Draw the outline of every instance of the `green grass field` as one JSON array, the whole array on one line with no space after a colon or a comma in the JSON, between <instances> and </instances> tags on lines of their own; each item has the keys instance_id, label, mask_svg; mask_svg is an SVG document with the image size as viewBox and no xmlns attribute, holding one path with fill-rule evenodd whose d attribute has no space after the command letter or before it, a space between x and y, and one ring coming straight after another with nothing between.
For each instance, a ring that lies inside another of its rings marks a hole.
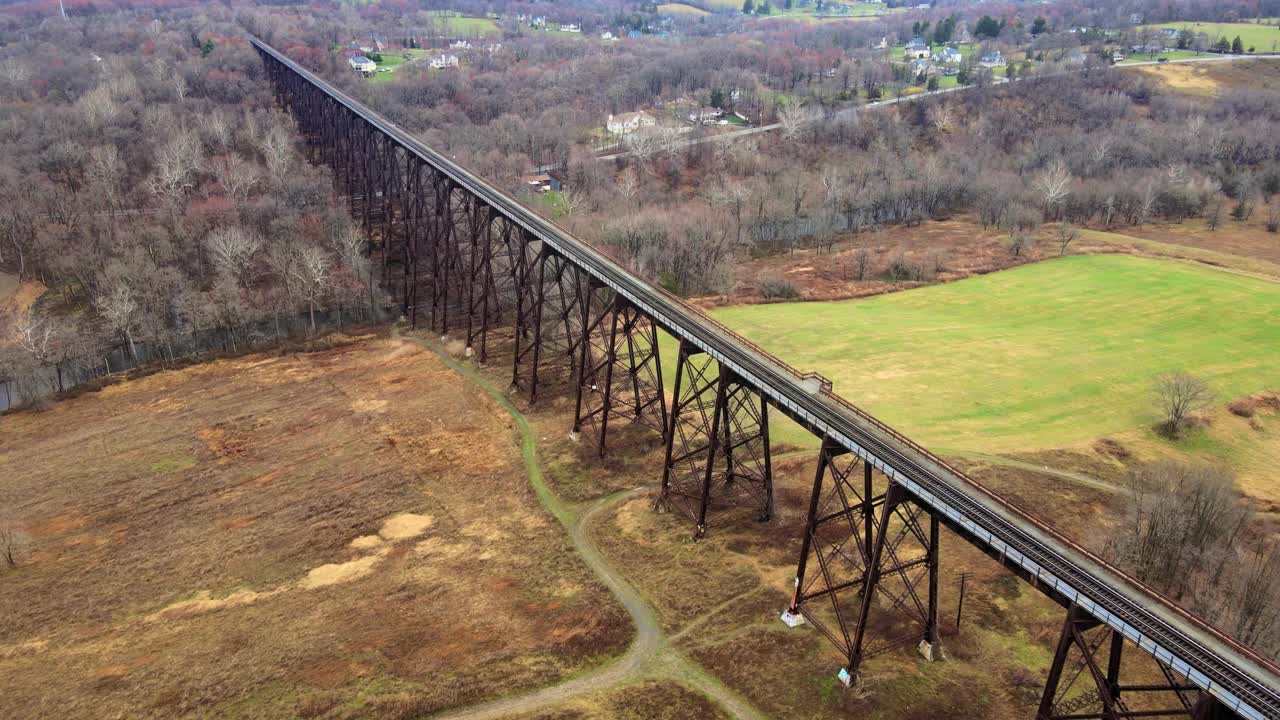
<instances>
[{"instance_id":1,"label":"green grass field","mask_svg":"<svg viewBox=\"0 0 1280 720\"><path fill-rule=\"evenodd\" d=\"M657 6L658 13L668 14L682 14L700 16L710 15L708 11L689 5L681 3L665 3Z\"/></svg>"},{"instance_id":2,"label":"green grass field","mask_svg":"<svg viewBox=\"0 0 1280 720\"><path fill-rule=\"evenodd\" d=\"M495 36L501 33L495 21L489 18L463 16L455 11L438 10L427 12L434 16L439 30L447 34L469 36Z\"/></svg>"},{"instance_id":3,"label":"green grass field","mask_svg":"<svg viewBox=\"0 0 1280 720\"><path fill-rule=\"evenodd\" d=\"M1117 65L1125 65L1143 62L1148 62L1162 58L1170 60L1174 60L1187 59L1201 57L1213 57L1211 53L1204 53L1188 50L1178 50L1174 49L1159 53L1155 55L1147 54L1137 54L1128 56L1125 60L1120 61Z\"/></svg>"},{"instance_id":4,"label":"green grass field","mask_svg":"<svg viewBox=\"0 0 1280 720\"><path fill-rule=\"evenodd\" d=\"M1165 371L1186 370L1207 380L1223 400L1280 384L1280 284L1177 262L1109 255L1066 257L958 282L854 301L736 306L715 311L716 318L800 369L819 371L834 381L838 393L930 447L945 452L972 451L1001 452L1070 446L1156 422L1150 389L1152 378ZM777 423L776 440L812 444L797 428Z\"/></svg>"},{"instance_id":5,"label":"green grass field","mask_svg":"<svg viewBox=\"0 0 1280 720\"><path fill-rule=\"evenodd\" d=\"M1280 50L1280 28L1275 24L1278 20L1270 18L1265 21L1273 24L1262 24L1255 22L1227 23L1192 22L1177 22L1146 26L1152 28L1174 28L1179 30L1188 29L1194 32L1207 34L1212 44L1219 36L1224 36L1230 41L1239 35L1246 50L1252 46L1259 53L1268 53Z\"/></svg>"}]
</instances>

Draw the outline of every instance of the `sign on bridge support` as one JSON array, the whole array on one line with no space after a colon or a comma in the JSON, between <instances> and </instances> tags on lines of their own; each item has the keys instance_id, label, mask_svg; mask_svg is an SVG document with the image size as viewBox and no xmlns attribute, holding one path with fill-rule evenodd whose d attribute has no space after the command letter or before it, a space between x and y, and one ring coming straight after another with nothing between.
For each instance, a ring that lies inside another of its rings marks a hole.
<instances>
[{"instance_id":1,"label":"sign on bridge support","mask_svg":"<svg viewBox=\"0 0 1280 720\"><path fill-rule=\"evenodd\" d=\"M608 287L597 283L590 283L582 305L584 309L580 361L581 379L578 384L574 428L575 435L589 427L596 442L599 456L604 457L611 419L647 427L665 437L667 430L667 411L662 379L657 329L651 318Z\"/></svg>"},{"instance_id":2,"label":"sign on bridge support","mask_svg":"<svg viewBox=\"0 0 1280 720\"><path fill-rule=\"evenodd\" d=\"M762 522L770 519L773 507L772 466L769 443L767 401L752 388L691 344L682 341L678 354L673 403L669 418L662 485L655 506L660 513L676 507L696 522L697 536L703 534L709 523L740 511L754 512Z\"/></svg>"},{"instance_id":3,"label":"sign on bridge support","mask_svg":"<svg viewBox=\"0 0 1280 720\"><path fill-rule=\"evenodd\" d=\"M941 659L938 610L939 522L930 515L927 533L922 522L923 508L911 501L899 484L889 483L885 491L877 494L872 467L830 440L824 440L819 456L790 607L781 615L784 622L793 627L808 621L840 649L848 660L839 677L848 684L855 681L862 661L906 644L916 643L926 660ZM883 640L867 646L868 623L878 595L886 601L889 609L902 611L919 629L900 638Z\"/></svg>"},{"instance_id":4,"label":"sign on bridge support","mask_svg":"<svg viewBox=\"0 0 1280 720\"><path fill-rule=\"evenodd\" d=\"M1122 683L1121 675L1126 641L1124 637L1101 623L1078 606L1071 605L1061 632L1037 714L1037 720L1070 720L1076 718L1096 718L1107 720L1141 717L1180 717L1200 720L1233 717L1214 697L1202 693L1185 679L1179 679L1167 665L1143 655L1139 660L1146 660L1138 670L1147 681L1155 677L1159 682Z\"/></svg>"}]
</instances>

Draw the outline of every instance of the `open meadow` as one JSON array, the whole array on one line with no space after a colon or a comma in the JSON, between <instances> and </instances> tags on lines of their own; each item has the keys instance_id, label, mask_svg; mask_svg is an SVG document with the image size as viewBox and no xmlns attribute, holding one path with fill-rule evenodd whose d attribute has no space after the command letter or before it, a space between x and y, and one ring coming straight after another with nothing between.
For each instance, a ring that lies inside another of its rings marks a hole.
<instances>
[{"instance_id":1,"label":"open meadow","mask_svg":"<svg viewBox=\"0 0 1280 720\"><path fill-rule=\"evenodd\" d=\"M1280 47L1280 22L1275 18L1268 18L1261 22L1254 21L1231 23L1199 22L1174 22L1148 26L1146 28L1157 29L1172 28L1180 31L1189 30L1194 33L1203 33L1207 35L1211 43L1224 36L1229 42L1239 35L1246 52L1251 48L1260 53L1276 52Z\"/></svg>"},{"instance_id":2,"label":"open meadow","mask_svg":"<svg viewBox=\"0 0 1280 720\"><path fill-rule=\"evenodd\" d=\"M715 317L800 369L819 371L834 381L836 391L930 447L952 452L1012 452L1080 445L1102 436L1152 425L1158 420L1150 391L1152 379L1162 372L1185 370L1204 378L1224 400L1276 386L1280 371L1280 283L1177 262L1111 255L1066 257L948 284L856 301L739 306L715 310ZM782 428L780 439L802 437Z\"/></svg>"},{"instance_id":3,"label":"open meadow","mask_svg":"<svg viewBox=\"0 0 1280 720\"><path fill-rule=\"evenodd\" d=\"M0 716L73 718L414 717L556 681L622 651L632 632L625 614L573 552L561 527L534 497L509 415L427 352L398 340L372 337L322 351L284 356L253 356L160 373L59 402L49 410L0 416L0 507L13 509L30 542L30 555L0 576Z\"/></svg>"}]
</instances>

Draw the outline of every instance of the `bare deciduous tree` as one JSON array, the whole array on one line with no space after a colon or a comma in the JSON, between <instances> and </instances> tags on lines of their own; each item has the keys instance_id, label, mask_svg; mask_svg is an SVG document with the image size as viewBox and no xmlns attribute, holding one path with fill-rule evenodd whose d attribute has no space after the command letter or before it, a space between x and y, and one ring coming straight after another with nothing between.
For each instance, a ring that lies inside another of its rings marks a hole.
<instances>
[{"instance_id":1,"label":"bare deciduous tree","mask_svg":"<svg viewBox=\"0 0 1280 720\"><path fill-rule=\"evenodd\" d=\"M182 133L160 147L157 153L154 172L148 182L151 192L174 208L180 206L187 194L195 185L196 175L201 163L201 155L198 143L190 133Z\"/></svg>"},{"instance_id":2,"label":"bare deciduous tree","mask_svg":"<svg viewBox=\"0 0 1280 720\"><path fill-rule=\"evenodd\" d=\"M332 265L329 257L317 247L305 247L298 254L297 261L290 269L301 297L308 305L311 333L316 332L315 311L327 293L332 283Z\"/></svg>"},{"instance_id":3,"label":"bare deciduous tree","mask_svg":"<svg viewBox=\"0 0 1280 720\"><path fill-rule=\"evenodd\" d=\"M1072 177L1066 165L1060 161L1056 161L1037 176L1033 184L1034 188L1040 196L1047 215L1056 216L1069 194Z\"/></svg>"},{"instance_id":4,"label":"bare deciduous tree","mask_svg":"<svg viewBox=\"0 0 1280 720\"><path fill-rule=\"evenodd\" d=\"M291 143L288 133L281 127L277 125L272 127L262 138L259 146L269 176L276 187L282 187L288 174L292 158L292 150Z\"/></svg>"},{"instance_id":5,"label":"bare deciduous tree","mask_svg":"<svg viewBox=\"0 0 1280 720\"><path fill-rule=\"evenodd\" d=\"M216 178L228 197L237 202L242 202L247 198L249 193L258 183L260 176L258 166L235 153L231 153L224 158L222 162L214 162L214 173Z\"/></svg>"},{"instance_id":6,"label":"bare deciduous tree","mask_svg":"<svg viewBox=\"0 0 1280 720\"><path fill-rule=\"evenodd\" d=\"M631 168L626 168L617 178L616 183L616 187L619 193L624 199L630 203L635 201L639 191L639 181L637 175Z\"/></svg>"},{"instance_id":7,"label":"bare deciduous tree","mask_svg":"<svg viewBox=\"0 0 1280 720\"><path fill-rule=\"evenodd\" d=\"M1010 252L1014 258L1020 258L1024 253L1028 253L1035 244L1035 240L1034 235L1029 232L1018 230L1010 233L1009 245Z\"/></svg>"},{"instance_id":8,"label":"bare deciduous tree","mask_svg":"<svg viewBox=\"0 0 1280 720\"><path fill-rule=\"evenodd\" d=\"M214 229L205 240L215 268L233 278L243 287L247 284L254 257L261 245L261 238L237 226L226 226Z\"/></svg>"},{"instance_id":9,"label":"bare deciduous tree","mask_svg":"<svg viewBox=\"0 0 1280 720\"><path fill-rule=\"evenodd\" d=\"M1057 241L1059 245L1059 256L1065 256L1069 245L1080 236L1079 230L1073 227L1070 223L1063 221L1058 224L1056 232Z\"/></svg>"},{"instance_id":10,"label":"bare deciduous tree","mask_svg":"<svg viewBox=\"0 0 1280 720\"><path fill-rule=\"evenodd\" d=\"M1170 594L1176 599L1184 597L1199 582L1215 582L1252 516L1249 509L1236 493L1231 474L1220 467L1160 461L1137 467L1130 480L1131 508L1128 521L1120 526L1112 542L1114 551L1130 565L1138 578Z\"/></svg>"},{"instance_id":11,"label":"bare deciduous tree","mask_svg":"<svg viewBox=\"0 0 1280 720\"><path fill-rule=\"evenodd\" d=\"M781 137L788 142L795 142L802 138L807 131L815 124L818 118L818 114L809 108L793 103L782 107L778 112L778 119L781 126Z\"/></svg>"},{"instance_id":12,"label":"bare deciduous tree","mask_svg":"<svg viewBox=\"0 0 1280 720\"><path fill-rule=\"evenodd\" d=\"M96 297L95 305L99 314L113 332L123 337L128 345L131 357L137 362L138 358L135 342L135 330L138 320L139 304L132 290L128 285L121 283Z\"/></svg>"},{"instance_id":13,"label":"bare deciduous tree","mask_svg":"<svg viewBox=\"0 0 1280 720\"><path fill-rule=\"evenodd\" d=\"M1187 420L1192 413L1210 406L1214 398L1213 392L1205 382L1196 377L1184 372L1176 372L1158 376L1154 382L1154 393L1160 409L1165 419L1163 428L1171 434L1176 436L1181 432Z\"/></svg>"}]
</instances>

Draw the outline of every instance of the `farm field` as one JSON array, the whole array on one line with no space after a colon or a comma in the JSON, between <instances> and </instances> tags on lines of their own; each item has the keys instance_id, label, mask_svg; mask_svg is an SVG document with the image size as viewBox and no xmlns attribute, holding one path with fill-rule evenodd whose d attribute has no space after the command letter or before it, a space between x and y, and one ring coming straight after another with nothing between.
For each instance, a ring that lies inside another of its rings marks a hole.
<instances>
[{"instance_id":1,"label":"farm field","mask_svg":"<svg viewBox=\"0 0 1280 720\"><path fill-rule=\"evenodd\" d=\"M1280 26L1277 18L1268 18L1265 25L1257 22L1223 23L1201 22L1176 22L1145 26L1147 28L1156 29L1171 28L1179 30L1190 30L1196 33L1205 33L1209 38L1211 43L1216 41L1219 37L1226 37L1229 42L1239 35L1246 50L1250 47L1254 47L1256 52L1263 53L1275 52L1280 46Z\"/></svg>"},{"instance_id":2,"label":"farm field","mask_svg":"<svg viewBox=\"0 0 1280 720\"><path fill-rule=\"evenodd\" d=\"M0 415L0 507L17 509L32 539L30 557L0 578L1 717L129 717L414 717L556 681L622 651L633 631L625 613L573 552L561 526L535 500L509 415L428 352L398 340L371 336L325 350L289 356L253 356L160 373L56 403L48 412Z\"/></svg>"},{"instance_id":3,"label":"farm field","mask_svg":"<svg viewBox=\"0 0 1280 720\"><path fill-rule=\"evenodd\" d=\"M1186 370L1205 378L1223 400L1273 387L1280 376L1280 357L1269 350L1280 345L1280 284L1183 263L1112 255L1068 257L1020 267L1000 273L859 301L738 306L712 311L715 317L798 368L819 371L834 381L837 392L923 443L942 452L1012 452L1079 445L1103 436L1148 426L1156 421L1149 390L1152 378L1165 371ZM804 440L798 430L784 427L774 434L782 440Z\"/></svg>"},{"instance_id":4,"label":"farm field","mask_svg":"<svg viewBox=\"0 0 1280 720\"><path fill-rule=\"evenodd\" d=\"M658 12L669 14L684 14L696 16L701 16L710 15L709 11L693 6L680 3L665 3L657 6Z\"/></svg>"},{"instance_id":5,"label":"farm field","mask_svg":"<svg viewBox=\"0 0 1280 720\"><path fill-rule=\"evenodd\" d=\"M494 20L490 18L468 16L464 16L454 11L442 10L438 11L429 11L438 27L436 29L443 34L461 36L490 36L499 35L501 31Z\"/></svg>"}]
</instances>

